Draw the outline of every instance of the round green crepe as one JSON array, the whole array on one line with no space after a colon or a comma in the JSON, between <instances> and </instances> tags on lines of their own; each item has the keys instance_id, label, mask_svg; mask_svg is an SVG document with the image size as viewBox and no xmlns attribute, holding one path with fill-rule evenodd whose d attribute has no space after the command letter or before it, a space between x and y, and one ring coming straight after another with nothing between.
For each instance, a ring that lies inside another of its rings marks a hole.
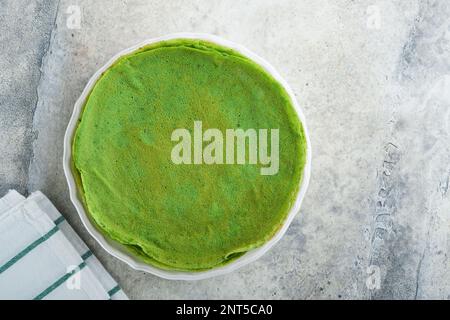
<instances>
[{"instance_id":1,"label":"round green crepe","mask_svg":"<svg viewBox=\"0 0 450 320\"><path fill-rule=\"evenodd\" d=\"M163 269L197 271L219 267L239 257L249 250L262 245L278 231L286 218L298 192L306 156L306 144L303 130L289 97L281 85L256 63L234 51L205 41L178 39L146 46L117 60L98 80L87 98L73 143L74 170L78 177L78 185L90 218L106 236L122 244L147 263ZM261 164L212 164L174 164L171 160L171 151L176 143L171 140L171 133L178 128L185 128L192 132L194 121L203 121L203 131L209 128L219 128L224 134L227 128L279 129L279 172L274 175L260 175Z\"/></svg>"}]
</instances>

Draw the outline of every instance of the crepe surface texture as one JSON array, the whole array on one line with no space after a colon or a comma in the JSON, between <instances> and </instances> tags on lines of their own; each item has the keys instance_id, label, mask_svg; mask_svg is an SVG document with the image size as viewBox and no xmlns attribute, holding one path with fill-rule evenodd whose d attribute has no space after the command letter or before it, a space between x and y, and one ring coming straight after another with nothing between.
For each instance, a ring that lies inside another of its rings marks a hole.
<instances>
[{"instance_id":1,"label":"crepe surface texture","mask_svg":"<svg viewBox=\"0 0 450 320\"><path fill-rule=\"evenodd\" d=\"M120 58L98 78L85 103L73 140L73 167L88 215L105 236L123 245L148 264L162 269L188 271L202 271L225 265L271 239L284 222L297 196L306 159L306 143L303 129L288 95L282 86L260 66L235 51L201 40L177 39L149 45ZM171 140L172 131L179 128L186 128L193 134L194 121L202 121L203 131L215 127L225 134L225 129L279 129L279 172L273 175L261 175L262 164L174 164L171 159L172 149L176 143Z\"/></svg>"}]
</instances>

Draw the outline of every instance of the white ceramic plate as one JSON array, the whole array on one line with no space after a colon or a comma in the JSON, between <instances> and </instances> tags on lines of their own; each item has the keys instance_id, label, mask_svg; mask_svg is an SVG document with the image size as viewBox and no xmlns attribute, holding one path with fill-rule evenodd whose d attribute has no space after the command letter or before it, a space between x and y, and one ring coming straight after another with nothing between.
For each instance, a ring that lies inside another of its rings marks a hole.
<instances>
[{"instance_id":1,"label":"white ceramic plate","mask_svg":"<svg viewBox=\"0 0 450 320\"><path fill-rule=\"evenodd\" d=\"M76 103L65 134L63 163L65 175L69 186L70 197L84 225L89 232L108 253L130 265L134 269L150 273L166 279L177 280L199 280L228 273L233 271L259 258L280 240L300 208L301 203L307 189L310 177L311 157L311 146L304 116L289 85L268 62L242 46L215 36L207 34L187 33L177 33L147 40L130 48L121 51L112 58L92 76ZM178 38L198 39L212 42L233 49L257 63L273 76L286 90L290 97L303 127L306 138L307 152L306 162L300 187L294 204L288 216L283 225L273 238L260 247L250 250L241 257L226 265L202 272L188 272L163 270L145 263L128 251L124 246L104 236L92 223L85 210L71 170L72 154L72 140L85 100L99 77L107 69L119 58L149 44L165 40L176 39Z\"/></svg>"}]
</instances>

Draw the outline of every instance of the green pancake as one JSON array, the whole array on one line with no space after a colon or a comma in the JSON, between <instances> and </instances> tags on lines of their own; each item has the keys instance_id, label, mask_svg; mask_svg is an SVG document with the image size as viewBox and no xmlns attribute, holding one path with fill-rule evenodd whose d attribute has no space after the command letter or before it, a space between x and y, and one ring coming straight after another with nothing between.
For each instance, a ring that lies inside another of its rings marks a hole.
<instances>
[{"instance_id":1,"label":"green pancake","mask_svg":"<svg viewBox=\"0 0 450 320\"><path fill-rule=\"evenodd\" d=\"M303 129L288 95L282 86L260 66L235 51L205 41L184 39L177 39L149 45L118 59L97 81L85 102L83 112L73 140L73 167L88 215L103 234L126 247L148 264L164 269L188 271L201 271L224 265L268 241L280 229L297 197L306 157L306 143ZM279 129L279 171L272 175L262 175L260 171L264 164L174 164L171 159L171 152L176 143L170 139L174 129L185 128L193 133L194 121L202 121L203 129L216 128L225 133L226 129Z\"/></svg>"}]
</instances>

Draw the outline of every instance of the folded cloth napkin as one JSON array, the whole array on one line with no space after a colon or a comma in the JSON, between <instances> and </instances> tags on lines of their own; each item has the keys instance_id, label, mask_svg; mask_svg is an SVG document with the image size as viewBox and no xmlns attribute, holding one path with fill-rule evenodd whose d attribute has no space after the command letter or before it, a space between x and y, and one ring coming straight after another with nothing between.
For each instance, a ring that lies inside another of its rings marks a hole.
<instances>
[{"instance_id":1,"label":"folded cloth napkin","mask_svg":"<svg viewBox=\"0 0 450 320\"><path fill-rule=\"evenodd\" d=\"M106 299L119 300L128 299L122 290L50 201L39 191L33 193L27 199L12 189L0 201L0 299Z\"/></svg>"}]
</instances>

